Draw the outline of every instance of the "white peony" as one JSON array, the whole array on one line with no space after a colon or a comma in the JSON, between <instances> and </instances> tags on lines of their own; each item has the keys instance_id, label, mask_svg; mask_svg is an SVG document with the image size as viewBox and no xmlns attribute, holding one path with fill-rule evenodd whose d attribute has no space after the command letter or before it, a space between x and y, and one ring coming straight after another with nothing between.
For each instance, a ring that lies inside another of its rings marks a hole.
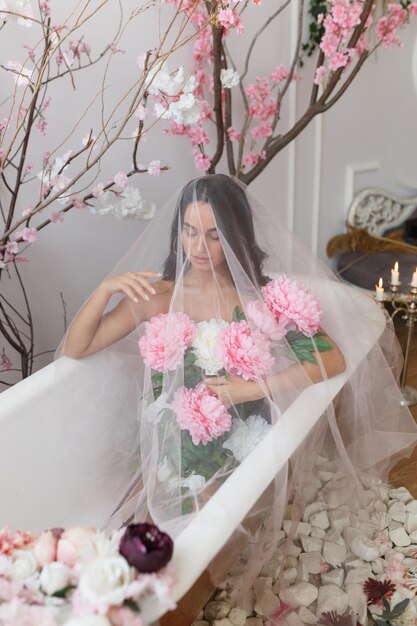
<instances>
[{"instance_id":1,"label":"white peony","mask_svg":"<svg viewBox=\"0 0 417 626\"><path fill-rule=\"evenodd\" d=\"M24 581L26 579L31 577L37 572L38 564L34 553L30 550L16 550L12 556L12 560L11 575L14 580Z\"/></svg>"},{"instance_id":2,"label":"white peony","mask_svg":"<svg viewBox=\"0 0 417 626\"><path fill-rule=\"evenodd\" d=\"M238 462L242 462L250 452L254 449L271 427L264 418L258 415L251 415L244 421L240 419L233 419L231 436L223 443L223 447L231 451Z\"/></svg>"},{"instance_id":3,"label":"white peony","mask_svg":"<svg viewBox=\"0 0 417 626\"><path fill-rule=\"evenodd\" d=\"M96 197L96 202L95 206L90 207L90 212L96 215L104 216L112 213L117 219L142 219L147 220L152 219L155 213L155 205L147 203L142 197L139 190L134 187L128 186L117 194L112 191L99 192Z\"/></svg>"},{"instance_id":4,"label":"white peony","mask_svg":"<svg viewBox=\"0 0 417 626\"><path fill-rule=\"evenodd\" d=\"M29 19L25 19L24 15L25 16L30 18L34 17L30 2L29 0L0 0L0 18L3 20L13 19L20 25L28 27L32 27L32 21ZM1 14L2 11L6 11L14 13L16 15L5 14Z\"/></svg>"},{"instance_id":5,"label":"white peony","mask_svg":"<svg viewBox=\"0 0 417 626\"><path fill-rule=\"evenodd\" d=\"M72 618L64 623L64 626L111 626L111 622L103 615L95 614L89 614L91 615L86 615Z\"/></svg>"},{"instance_id":6,"label":"white peony","mask_svg":"<svg viewBox=\"0 0 417 626\"><path fill-rule=\"evenodd\" d=\"M202 368L207 375L214 375L225 366L223 362L216 353L215 347L218 341L220 333L229 325L223 320L210 319L212 320L199 322L197 326L198 332L194 341L192 347L197 358L196 365Z\"/></svg>"},{"instance_id":7,"label":"white peony","mask_svg":"<svg viewBox=\"0 0 417 626\"><path fill-rule=\"evenodd\" d=\"M121 556L113 556L113 557L98 559L81 570L79 581L78 589L81 596L86 602L96 605L106 605L121 604L130 593L130 584L133 579L133 575L132 570L127 561Z\"/></svg>"},{"instance_id":8,"label":"white peony","mask_svg":"<svg viewBox=\"0 0 417 626\"><path fill-rule=\"evenodd\" d=\"M156 116L165 119L173 119L178 124L191 125L196 123L201 118L199 102L192 93L183 93L177 101L171 103L167 109L159 103L154 104L154 111Z\"/></svg>"},{"instance_id":9,"label":"white peony","mask_svg":"<svg viewBox=\"0 0 417 626\"><path fill-rule=\"evenodd\" d=\"M44 565L40 575L40 581L41 589L48 595L52 595L68 586L70 582L70 577L71 573L69 568L62 563L56 561Z\"/></svg>"},{"instance_id":10,"label":"white peony","mask_svg":"<svg viewBox=\"0 0 417 626\"><path fill-rule=\"evenodd\" d=\"M238 85L240 80L240 77L238 73L232 69L222 69L221 72L220 77L223 87L227 88L231 88Z\"/></svg>"}]
</instances>

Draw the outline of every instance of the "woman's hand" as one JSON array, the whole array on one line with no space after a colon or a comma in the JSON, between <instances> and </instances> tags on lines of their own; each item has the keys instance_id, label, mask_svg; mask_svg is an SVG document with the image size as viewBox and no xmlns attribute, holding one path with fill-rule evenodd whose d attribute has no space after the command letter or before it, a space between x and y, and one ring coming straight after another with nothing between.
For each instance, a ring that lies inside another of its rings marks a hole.
<instances>
[{"instance_id":1,"label":"woman's hand","mask_svg":"<svg viewBox=\"0 0 417 626\"><path fill-rule=\"evenodd\" d=\"M149 278L161 278L162 274L154 272L127 272L120 275L110 277L106 279L101 283L100 288L109 298L113 295L119 292L123 292L128 297L135 303L139 302L140 297L148 302L150 299L148 293L154 296L156 292L149 280Z\"/></svg>"},{"instance_id":2,"label":"woman's hand","mask_svg":"<svg viewBox=\"0 0 417 626\"><path fill-rule=\"evenodd\" d=\"M209 377L203 380L208 388L215 393L222 402L226 405L237 404L249 401L257 400L266 396L260 384L254 381L246 381L239 376L227 375L227 377Z\"/></svg>"}]
</instances>

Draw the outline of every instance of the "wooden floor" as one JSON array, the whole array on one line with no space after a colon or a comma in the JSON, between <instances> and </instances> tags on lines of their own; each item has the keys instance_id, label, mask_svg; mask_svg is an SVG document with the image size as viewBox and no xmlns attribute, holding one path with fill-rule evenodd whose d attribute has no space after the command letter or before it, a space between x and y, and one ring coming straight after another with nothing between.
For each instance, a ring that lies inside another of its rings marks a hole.
<instances>
[{"instance_id":1,"label":"wooden floor","mask_svg":"<svg viewBox=\"0 0 417 626\"><path fill-rule=\"evenodd\" d=\"M417 445L410 458L402 460L391 470L390 477L390 482L395 486L405 486L416 499L417 497ZM406 384L417 389L417 326L416 324L411 342L410 355ZM404 347L406 335L406 328L404 323L399 320L396 324L396 328L397 336ZM412 414L417 423L417 404L409 407Z\"/></svg>"}]
</instances>

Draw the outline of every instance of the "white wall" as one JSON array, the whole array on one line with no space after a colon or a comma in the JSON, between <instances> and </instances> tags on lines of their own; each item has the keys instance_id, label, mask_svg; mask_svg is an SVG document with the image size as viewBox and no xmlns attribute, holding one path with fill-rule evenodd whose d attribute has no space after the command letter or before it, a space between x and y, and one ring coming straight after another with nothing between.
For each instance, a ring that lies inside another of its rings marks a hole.
<instances>
[{"instance_id":1,"label":"white wall","mask_svg":"<svg viewBox=\"0 0 417 626\"><path fill-rule=\"evenodd\" d=\"M413 60L416 56L415 48L416 28L414 24L402 33L403 49L381 50L368 62L343 98L323 116L315 119L299 138L276 158L252 185L252 189L286 221L309 247L326 260L325 247L329 238L343 230L348 200L354 190L346 186L346 174L354 165L378 161L389 175L408 182L411 187L402 191L411 194L413 185L417 189L417 78L413 79ZM72 210L63 224L52 225L41 232L39 240L26 254L32 261L22 269L32 304L36 330L36 346L38 352L55 347L63 331L59 292L63 292L69 319L143 228L143 223L96 217L83 210ZM197 175L186 138L164 138L159 130L142 148L140 160L145 163L154 158L171 165L173 169L159 178L144 176L135 179L145 198L160 204L190 178ZM252 77L270 72L274 65L289 62L289 52L295 36L296 12L294 6L288 9L278 27L270 26L263 41L256 49ZM97 69L93 69L78 78L76 95L67 87L61 86L51 108L51 126L47 138L53 143L63 127L68 128L72 111L84 104L86 94L98 89ZM127 53L117 58L111 76L110 99L120 90L135 70L135 57L151 43L156 21L149 12L141 21L142 29L131 28L124 43ZM291 87L283 124L302 113L310 83L306 80ZM99 180L129 167L130 150L125 141L114 151L111 160L104 161ZM100 28L90 29L88 39L97 49L110 37L117 12L117 1L109 8ZM10 38L7 59L21 58L20 47L25 32L17 27L1 33ZM383 176L366 170L355 177L353 185L356 190L370 184L383 184ZM96 121L92 112L76 132L78 143ZM229 44L243 63L242 40L231 34ZM10 78L1 74L0 81L1 90L10 89ZM39 154L45 150L45 141L40 136L34 150ZM257 21L246 22L252 32L259 26L262 13ZM313 65L309 60L303 72L310 77ZM62 10L62 4L52 0L53 10ZM19 209L23 210L31 198L24 198ZM270 3L265 0L262 11L268 13ZM47 362L48 356L38 360L38 366ZM185 61L184 53L180 53L177 59ZM13 292L13 285L8 285L7 292Z\"/></svg>"}]
</instances>

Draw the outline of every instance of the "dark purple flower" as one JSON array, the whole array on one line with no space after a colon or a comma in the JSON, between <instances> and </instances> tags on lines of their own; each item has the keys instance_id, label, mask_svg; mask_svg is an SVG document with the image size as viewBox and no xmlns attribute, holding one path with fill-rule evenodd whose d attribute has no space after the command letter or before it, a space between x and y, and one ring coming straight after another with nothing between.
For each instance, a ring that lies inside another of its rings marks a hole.
<instances>
[{"instance_id":1,"label":"dark purple flower","mask_svg":"<svg viewBox=\"0 0 417 626\"><path fill-rule=\"evenodd\" d=\"M126 559L130 565L136 568L139 572L146 573L156 572L162 568L170 561L173 551L173 542L169 535L160 531L157 526L146 523L129 524L124 534L121 539L119 547L119 551Z\"/></svg>"},{"instance_id":2,"label":"dark purple flower","mask_svg":"<svg viewBox=\"0 0 417 626\"><path fill-rule=\"evenodd\" d=\"M363 584L363 589L367 597L367 604L369 605L373 604L377 606L383 606L383 600L384 598L388 599L392 596L396 589L396 585L389 580L383 581L377 581L371 578L367 578L369 579Z\"/></svg>"}]
</instances>

